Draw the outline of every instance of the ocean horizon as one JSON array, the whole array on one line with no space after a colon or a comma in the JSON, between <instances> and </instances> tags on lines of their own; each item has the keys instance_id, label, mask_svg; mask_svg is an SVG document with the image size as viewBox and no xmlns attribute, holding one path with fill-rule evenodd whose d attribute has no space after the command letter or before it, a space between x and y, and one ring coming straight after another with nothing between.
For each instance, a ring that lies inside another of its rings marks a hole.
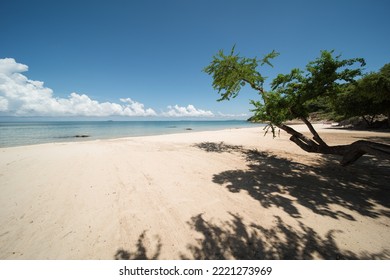
<instances>
[{"instance_id":1,"label":"ocean horizon","mask_svg":"<svg viewBox=\"0 0 390 280\"><path fill-rule=\"evenodd\" d=\"M195 120L172 120L124 121L114 121L110 120L106 121L22 121L0 121L0 148L49 143L62 142L86 141L102 139L110 139L130 137L160 135L191 132L207 131L250 127L263 126L263 124L253 123L242 120Z\"/></svg>"}]
</instances>

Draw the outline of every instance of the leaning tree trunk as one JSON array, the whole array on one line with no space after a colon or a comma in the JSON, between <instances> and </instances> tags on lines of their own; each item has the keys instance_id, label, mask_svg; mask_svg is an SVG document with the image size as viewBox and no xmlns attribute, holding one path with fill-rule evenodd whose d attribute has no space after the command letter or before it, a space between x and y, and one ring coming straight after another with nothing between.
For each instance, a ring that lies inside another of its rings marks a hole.
<instances>
[{"instance_id":1,"label":"leaning tree trunk","mask_svg":"<svg viewBox=\"0 0 390 280\"><path fill-rule=\"evenodd\" d=\"M324 140L319 135L310 122L306 118L301 118L308 128L313 136L312 140L303 134L284 124L278 125L279 128L291 135L290 140L309 153L315 153L337 155L342 157L341 165L345 166L353 163L366 153L381 158L383 157L390 158L390 145L383 144L364 140L359 140L350 144L346 145L328 146Z\"/></svg>"}]
</instances>

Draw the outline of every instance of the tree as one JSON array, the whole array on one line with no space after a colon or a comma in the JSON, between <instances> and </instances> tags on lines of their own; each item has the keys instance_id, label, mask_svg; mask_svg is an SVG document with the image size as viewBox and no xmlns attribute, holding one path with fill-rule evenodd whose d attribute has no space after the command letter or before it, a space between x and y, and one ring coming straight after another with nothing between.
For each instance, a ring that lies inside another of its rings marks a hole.
<instances>
[{"instance_id":1,"label":"tree","mask_svg":"<svg viewBox=\"0 0 390 280\"><path fill-rule=\"evenodd\" d=\"M329 146L320 136L309 121L308 116L312 105L320 100L324 102L334 103L340 93L346 91L348 87L356 82L356 78L362 75L362 67L366 64L362 58L343 59L339 56L334 56L334 51L322 51L320 57L307 64L305 71L295 68L288 74L280 74L270 83L271 91L266 91L264 87L265 77L259 72L258 68L265 65L273 66L270 61L279 55L276 51L272 51L261 59L242 57L235 52L235 46L227 56L222 50L214 56L212 62L203 70L213 78L213 88L217 90L221 97L218 101L233 99L238 95L242 87L248 85L259 93L260 100L251 100L251 104L255 106L253 119L268 123L266 132L270 128L275 138L275 128L279 128L291 135L290 140L307 152L338 155L342 156L341 165L347 165L354 162L366 153L379 156L390 155L390 146L383 144L368 141L360 140L348 145ZM286 121L298 118L302 120L312 133L312 139L285 124Z\"/></svg>"},{"instance_id":2,"label":"tree","mask_svg":"<svg viewBox=\"0 0 390 280\"><path fill-rule=\"evenodd\" d=\"M390 126L390 64L385 64L377 73L373 72L366 75L359 80L354 84L349 86L347 90L338 97L335 107L336 112L346 118L360 116L367 122L368 126L372 126L375 116L382 114L388 117L389 128Z\"/></svg>"}]
</instances>

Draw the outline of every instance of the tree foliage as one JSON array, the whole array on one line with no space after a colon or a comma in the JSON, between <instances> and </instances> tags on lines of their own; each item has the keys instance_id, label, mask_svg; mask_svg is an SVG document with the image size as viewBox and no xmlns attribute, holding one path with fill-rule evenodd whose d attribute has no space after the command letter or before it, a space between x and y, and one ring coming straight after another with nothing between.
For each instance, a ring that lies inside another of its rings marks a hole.
<instances>
[{"instance_id":1,"label":"tree foliage","mask_svg":"<svg viewBox=\"0 0 390 280\"><path fill-rule=\"evenodd\" d=\"M243 57L236 53L234 46L228 56L221 50L214 56L212 62L203 70L213 78L213 87L221 96L218 101L234 99L239 93L243 86L248 85L259 93L259 100L251 100L251 104L255 106L253 120L267 122L275 138L275 127L278 127L291 135L290 140L306 151L327 154L335 154L343 156L342 164L352 163L365 153L381 154L385 149L390 155L390 147L386 145L364 141L358 141L350 145L345 145L329 147L322 139L308 120L308 116L314 107L322 103L335 107L341 94L349 92L358 86L357 78L361 76L365 62L363 58L341 59L341 55L335 56L333 51L321 51L320 56L307 64L304 70L294 68L287 74L279 74L270 84L271 91L264 90L265 77L261 74L260 70L265 64L272 66L271 60L279 55L276 51L272 51L261 59ZM366 76L364 82L360 82L361 91L366 87L371 90L373 84L384 90L388 90L388 80L383 78L375 78ZM297 118L302 120L307 126L312 134L312 139L286 125L285 122ZM384 101L388 96L384 94ZM387 66L384 71L388 71Z\"/></svg>"},{"instance_id":2,"label":"tree foliage","mask_svg":"<svg viewBox=\"0 0 390 280\"><path fill-rule=\"evenodd\" d=\"M375 116L382 114L387 116L390 124L390 64L386 64L377 72L373 72L366 75L355 83L347 87L346 91L339 95L334 108L337 113L345 118L360 116L367 121L368 125L372 125L370 119L373 120Z\"/></svg>"},{"instance_id":3,"label":"tree foliage","mask_svg":"<svg viewBox=\"0 0 390 280\"><path fill-rule=\"evenodd\" d=\"M221 49L216 56L214 56L213 61L203 71L213 76L213 88L217 90L222 97L217 101L228 100L237 96L242 87L249 83L251 87L258 91L263 92L263 86L265 79L258 70L259 65L262 66L265 64L272 65L269 61L279 55L277 52L273 51L262 59L241 57L237 54L235 54L235 47L233 47L229 55L225 55Z\"/></svg>"},{"instance_id":4,"label":"tree foliage","mask_svg":"<svg viewBox=\"0 0 390 280\"><path fill-rule=\"evenodd\" d=\"M279 54L274 51L267 55L263 59L239 57L239 54L234 54L234 47L229 55L225 55L223 51L219 51L218 55L214 57L210 65L203 70L213 76L213 86L221 96L220 100L228 100L237 96L242 87L248 84L260 93L260 100L250 102L256 107L254 111L255 115L254 120L263 121L267 121L274 125L278 125L288 120L299 118L307 118L312 104L319 99L333 100L341 92L346 89L347 83L354 82L356 77L362 74L362 68L358 66L364 66L364 60L360 58L352 59L345 59L341 60L339 56L333 57L333 51L322 51L320 57L313 61L307 64L305 71L296 68L291 70L289 74L279 74L271 83L271 91L266 92L264 89L265 78L260 72L259 66L263 66L265 63L272 66L270 60ZM357 65L357 67L349 68Z\"/></svg>"}]
</instances>

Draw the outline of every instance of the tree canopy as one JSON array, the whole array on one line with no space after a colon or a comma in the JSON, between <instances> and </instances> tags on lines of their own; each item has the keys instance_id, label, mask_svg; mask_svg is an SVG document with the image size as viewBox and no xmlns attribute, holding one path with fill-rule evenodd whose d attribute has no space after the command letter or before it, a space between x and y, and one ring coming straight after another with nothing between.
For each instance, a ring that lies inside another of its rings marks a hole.
<instances>
[{"instance_id":1,"label":"tree canopy","mask_svg":"<svg viewBox=\"0 0 390 280\"><path fill-rule=\"evenodd\" d=\"M252 119L268 123L267 129L270 127L275 137L275 127L278 127L291 135L290 140L306 151L327 154L335 154L343 156L342 164L352 163L366 153L379 154L386 153L390 154L390 146L361 140L350 145L328 146L323 140L308 120L309 113L313 111L313 106L323 103L330 104L335 107L343 93L350 92L357 88L361 91L377 92L377 90L372 91L373 84L383 92L389 89L388 80L381 77L366 76L364 81L358 82L358 78L362 76L363 67L365 63L363 58L341 59L340 55L335 56L334 51L321 51L320 56L307 64L304 70L294 68L287 74L280 74L271 81L269 91L264 90L265 76L259 71L264 65L273 66L271 60L279 55L275 50L260 59L243 57L236 53L234 46L228 56L221 50L213 58L210 64L203 71L212 76L213 80L212 87L216 89L221 97L217 101L228 100L236 97L244 85L248 85L259 93L259 100L250 100L254 107L254 115ZM312 139L286 125L285 122L294 119L300 119L306 124L313 136ZM379 95L387 100L386 92ZM384 72L389 71L390 67L385 67Z\"/></svg>"},{"instance_id":2,"label":"tree canopy","mask_svg":"<svg viewBox=\"0 0 390 280\"><path fill-rule=\"evenodd\" d=\"M379 71L370 73L364 76L355 83L348 86L346 90L338 96L337 101L334 108L337 113L338 114L345 118L360 116L365 120L370 127L375 116L382 114L387 116L389 127L390 125L390 64L385 64Z\"/></svg>"}]
</instances>

